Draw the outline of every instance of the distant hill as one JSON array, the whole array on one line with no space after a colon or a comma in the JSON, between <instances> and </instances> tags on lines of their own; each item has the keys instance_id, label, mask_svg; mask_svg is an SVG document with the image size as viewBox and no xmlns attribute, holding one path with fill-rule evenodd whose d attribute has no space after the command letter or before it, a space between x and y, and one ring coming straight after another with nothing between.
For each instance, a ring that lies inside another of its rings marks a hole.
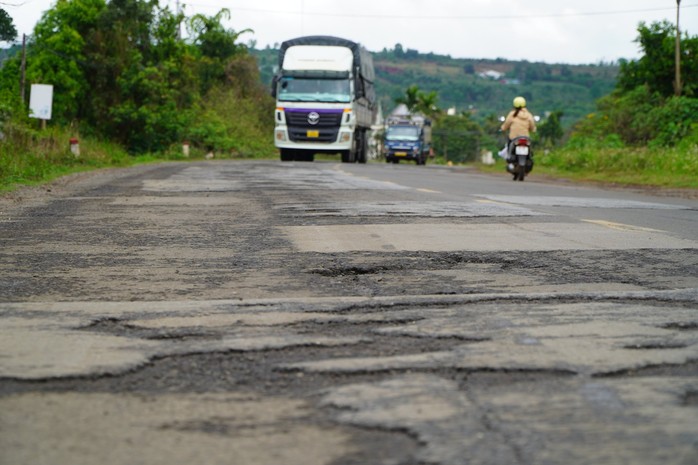
<instances>
[{"instance_id":1,"label":"distant hill","mask_svg":"<svg viewBox=\"0 0 698 465\"><path fill-rule=\"evenodd\" d=\"M504 114L510 109L513 98L519 94L527 98L531 112L543 116L548 112L560 110L564 112L563 125L568 126L595 110L595 101L613 90L619 68L613 64L576 65L536 63L524 61L510 61L502 59L458 59L432 53L422 54L414 50L405 51L398 49L373 52L377 78L376 87L385 115L395 106L394 99L402 95L410 85L415 84L424 92L436 91L438 95L438 104L441 109L455 108L457 112L471 112L475 118L480 119L492 114L499 115ZM261 50L252 49L251 53L257 57L262 81L268 87L277 63L277 49L268 48Z\"/></svg>"}]
</instances>

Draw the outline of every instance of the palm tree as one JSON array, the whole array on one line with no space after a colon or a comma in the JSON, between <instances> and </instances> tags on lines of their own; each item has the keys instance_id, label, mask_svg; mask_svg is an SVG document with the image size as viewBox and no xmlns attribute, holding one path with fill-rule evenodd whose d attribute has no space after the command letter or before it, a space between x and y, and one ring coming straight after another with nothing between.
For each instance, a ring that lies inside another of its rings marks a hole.
<instances>
[{"instance_id":1,"label":"palm tree","mask_svg":"<svg viewBox=\"0 0 698 465\"><path fill-rule=\"evenodd\" d=\"M188 25L190 34L194 39L194 43L198 45L203 55L212 58L227 59L233 56L245 47L235 44L241 34L249 32L254 32L250 29L245 29L239 32L224 28L223 21L230 19L230 10L223 8L215 15L210 17L203 14L197 14L190 18Z\"/></svg>"},{"instance_id":2,"label":"palm tree","mask_svg":"<svg viewBox=\"0 0 698 465\"><path fill-rule=\"evenodd\" d=\"M425 93L420 90L418 86L413 84L407 88L404 95L395 99L396 103L405 105L410 113L420 113L426 116L432 117L438 110L436 103L438 99L438 96L436 91Z\"/></svg>"},{"instance_id":3,"label":"palm tree","mask_svg":"<svg viewBox=\"0 0 698 465\"><path fill-rule=\"evenodd\" d=\"M419 112L425 115L425 116L433 118L438 111L437 104L438 96L436 91L432 91L428 93L419 92L418 97L418 101L416 109Z\"/></svg>"},{"instance_id":4,"label":"palm tree","mask_svg":"<svg viewBox=\"0 0 698 465\"><path fill-rule=\"evenodd\" d=\"M397 98L395 100L396 103L405 105L410 113L414 113L417 109L419 102L419 95L421 92L417 85L411 85L405 90L405 95Z\"/></svg>"}]
</instances>

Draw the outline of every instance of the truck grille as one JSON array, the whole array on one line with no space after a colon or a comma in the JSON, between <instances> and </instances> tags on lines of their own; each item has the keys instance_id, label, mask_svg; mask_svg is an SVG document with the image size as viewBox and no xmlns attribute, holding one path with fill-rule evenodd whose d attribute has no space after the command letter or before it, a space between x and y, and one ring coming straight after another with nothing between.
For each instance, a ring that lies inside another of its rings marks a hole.
<instances>
[{"instance_id":1,"label":"truck grille","mask_svg":"<svg viewBox=\"0 0 698 465\"><path fill-rule=\"evenodd\" d=\"M330 143L336 141L343 114L343 110L323 110L291 109L286 109L285 113L290 139L296 142L319 142ZM317 113L319 117L316 124L310 124L309 119L309 115L313 112ZM309 131L313 135L313 131L317 131L319 137L308 137Z\"/></svg>"}]
</instances>

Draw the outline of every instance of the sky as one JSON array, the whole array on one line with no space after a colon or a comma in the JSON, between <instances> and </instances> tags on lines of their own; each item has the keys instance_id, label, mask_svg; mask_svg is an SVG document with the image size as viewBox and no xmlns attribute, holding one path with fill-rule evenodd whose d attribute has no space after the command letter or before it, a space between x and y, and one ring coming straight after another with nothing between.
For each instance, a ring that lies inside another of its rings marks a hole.
<instances>
[{"instance_id":1,"label":"sky","mask_svg":"<svg viewBox=\"0 0 698 465\"><path fill-rule=\"evenodd\" d=\"M333 35L362 43L368 50L377 51L400 44L403 48L451 56L455 58L499 58L551 63L588 64L640 58L640 50L636 40L638 23L666 20L676 23L676 0L351 0L160 0L160 4L175 9L179 5L187 16L198 14L213 15L223 8L230 10L231 19L223 23L234 31L253 30L240 36L240 42L255 41L257 49L278 44L288 39L306 35ZM30 34L43 12L55 4L55 0L0 0L0 5L11 16L19 34ZM692 36L698 35L698 0L681 0L680 29Z\"/></svg>"}]
</instances>

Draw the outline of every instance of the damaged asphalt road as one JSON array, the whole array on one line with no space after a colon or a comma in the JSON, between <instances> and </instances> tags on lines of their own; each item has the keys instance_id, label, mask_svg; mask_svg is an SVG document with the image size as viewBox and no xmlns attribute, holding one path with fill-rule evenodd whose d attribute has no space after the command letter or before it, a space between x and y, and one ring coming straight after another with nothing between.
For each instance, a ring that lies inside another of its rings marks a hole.
<instances>
[{"instance_id":1,"label":"damaged asphalt road","mask_svg":"<svg viewBox=\"0 0 698 465\"><path fill-rule=\"evenodd\" d=\"M0 464L381 464L390 465L656 463L689 465L698 459L698 201L537 182L534 175L526 183L435 167L254 162L207 162L150 166L73 176L42 190L24 190L0 201Z\"/></svg>"}]
</instances>

